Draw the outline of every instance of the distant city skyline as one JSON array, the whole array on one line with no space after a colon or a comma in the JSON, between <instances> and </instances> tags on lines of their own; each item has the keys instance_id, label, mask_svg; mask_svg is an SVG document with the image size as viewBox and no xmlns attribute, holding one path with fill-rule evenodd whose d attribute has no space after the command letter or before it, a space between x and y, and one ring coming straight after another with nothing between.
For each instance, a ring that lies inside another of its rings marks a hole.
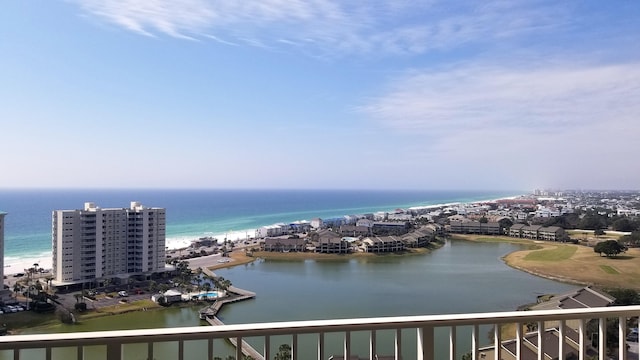
<instances>
[{"instance_id":1,"label":"distant city skyline","mask_svg":"<svg viewBox=\"0 0 640 360\"><path fill-rule=\"evenodd\" d=\"M40 2L10 1L0 4L0 149L3 154L0 188L109 188L440 189L638 189L640 182L636 140L640 127L640 2L609 3L597 1L409 1L346 2L331 0L291 1L123 0L70 0Z\"/></svg>"}]
</instances>

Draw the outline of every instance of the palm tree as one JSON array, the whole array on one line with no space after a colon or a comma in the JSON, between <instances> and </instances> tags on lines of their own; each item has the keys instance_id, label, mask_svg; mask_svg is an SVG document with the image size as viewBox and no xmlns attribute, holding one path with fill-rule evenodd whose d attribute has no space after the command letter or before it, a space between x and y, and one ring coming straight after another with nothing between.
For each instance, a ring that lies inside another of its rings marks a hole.
<instances>
[{"instance_id":1,"label":"palm tree","mask_svg":"<svg viewBox=\"0 0 640 360\"><path fill-rule=\"evenodd\" d=\"M208 293L211 289L211 284L207 282L206 281L203 285L203 291L204 289L205 293Z\"/></svg>"},{"instance_id":2,"label":"palm tree","mask_svg":"<svg viewBox=\"0 0 640 360\"><path fill-rule=\"evenodd\" d=\"M16 282L13 287L14 295L15 298L17 298L17 295L23 290L23 286Z\"/></svg>"},{"instance_id":3,"label":"palm tree","mask_svg":"<svg viewBox=\"0 0 640 360\"><path fill-rule=\"evenodd\" d=\"M228 280L222 277L218 277L214 279L214 283L217 289L219 289L224 292L226 292L231 285L232 285L230 280Z\"/></svg>"},{"instance_id":4,"label":"palm tree","mask_svg":"<svg viewBox=\"0 0 640 360\"><path fill-rule=\"evenodd\" d=\"M47 290L50 291L51 289L51 284L54 278L52 275L47 275L45 278L47 286Z\"/></svg>"},{"instance_id":5,"label":"palm tree","mask_svg":"<svg viewBox=\"0 0 640 360\"><path fill-rule=\"evenodd\" d=\"M148 286L149 292L155 292L155 291L157 288L157 282L153 280L150 280Z\"/></svg>"},{"instance_id":6,"label":"palm tree","mask_svg":"<svg viewBox=\"0 0 640 360\"><path fill-rule=\"evenodd\" d=\"M103 281L103 287L105 288L105 292L106 292L109 285L110 285L111 281L109 278L105 278Z\"/></svg>"},{"instance_id":7,"label":"palm tree","mask_svg":"<svg viewBox=\"0 0 640 360\"><path fill-rule=\"evenodd\" d=\"M198 267L195 272L196 279L198 286L198 291L200 294L202 287L202 281L203 269L200 267Z\"/></svg>"}]
</instances>

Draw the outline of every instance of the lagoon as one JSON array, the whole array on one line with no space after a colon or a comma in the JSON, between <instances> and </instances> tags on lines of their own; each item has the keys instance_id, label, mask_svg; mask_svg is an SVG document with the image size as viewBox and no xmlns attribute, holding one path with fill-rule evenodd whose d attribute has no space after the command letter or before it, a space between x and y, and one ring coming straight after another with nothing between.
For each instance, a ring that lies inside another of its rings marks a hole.
<instances>
[{"instance_id":1,"label":"lagoon","mask_svg":"<svg viewBox=\"0 0 640 360\"><path fill-rule=\"evenodd\" d=\"M536 301L536 297L543 294L567 292L576 286L537 277L508 267L501 259L505 255L522 247L518 245L505 243L480 243L461 240L448 240L443 247L430 253L415 255L389 255L370 257L347 257L343 259L291 261L259 260L249 264L226 269L216 270L216 274L230 280L234 285L257 293L256 299L225 306L219 314L219 319L228 324L240 323L343 318L505 311L515 310L518 306ZM79 325L65 325L54 331L89 331L146 327L194 326L199 324L197 306L192 308L179 308L156 311L132 313L89 320Z\"/></svg>"}]
</instances>

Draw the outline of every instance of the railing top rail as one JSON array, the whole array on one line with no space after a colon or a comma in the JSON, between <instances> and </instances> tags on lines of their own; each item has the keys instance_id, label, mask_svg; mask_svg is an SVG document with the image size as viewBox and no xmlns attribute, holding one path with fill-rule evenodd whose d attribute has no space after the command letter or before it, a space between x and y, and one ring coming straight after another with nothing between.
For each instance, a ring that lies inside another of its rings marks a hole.
<instances>
[{"instance_id":1,"label":"railing top rail","mask_svg":"<svg viewBox=\"0 0 640 360\"><path fill-rule=\"evenodd\" d=\"M110 338L117 338L123 342L165 341L180 339L186 340L193 339L259 336L281 334L301 334L308 333L390 329L469 325L478 324L524 323L531 321L547 321L577 319L588 319L606 317L640 317L640 306L624 306L622 307L612 307L560 310L544 310L431 315L341 319L294 321L206 326L107 331L25 335L13 335L0 337L0 349L14 347L19 344L50 342L71 343L75 341L89 343L104 343Z\"/></svg>"}]
</instances>

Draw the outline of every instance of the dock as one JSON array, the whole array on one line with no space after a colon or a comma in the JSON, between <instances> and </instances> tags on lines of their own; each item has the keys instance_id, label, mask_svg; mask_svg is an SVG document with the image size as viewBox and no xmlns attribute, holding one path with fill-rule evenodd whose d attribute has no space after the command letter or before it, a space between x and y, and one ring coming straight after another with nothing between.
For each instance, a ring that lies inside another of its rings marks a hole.
<instances>
[{"instance_id":1,"label":"dock","mask_svg":"<svg viewBox=\"0 0 640 360\"><path fill-rule=\"evenodd\" d=\"M260 360L264 360L263 354L261 354L245 341L243 339L241 342L241 350L243 355L252 357L253 359ZM215 326L220 325L224 325L224 323L216 317L208 317L205 319L210 325ZM228 339L236 348L238 347L237 338L230 338Z\"/></svg>"},{"instance_id":2,"label":"dock","mask_svg":"<svg viewBox=\"0 0 640 360\"><path fill-rule=\"evenodd\" d=\"M255 298L256 294L252 292L232 286L227 289L227 296L221 299L217 299L214 303L200 310L199 313L200 319L207 321L210 325L215 326L224 325L224 323L219 319L216 316L220 309L226 304ZM260 360L264 360L263 356L249 344L245 341L243 339L240 345L243 355L252 357L253 359ZM228 339L237 349L238 345L236 338L230 338ZM211 272L214 277L215 275Z\"/></svg>"},{"instance_id":3,"label":"dock","mask_svg":"<svg viewBox=\"0 0 640 360\"><path fill-rule=\"evenodd\" d=\"M234 295L230 295L222 299L217 300L212 304L204 308L199 311L201 319L205 320L209 317L215 317L221 308L226 304L255 298L256 294L252 292L232 286L227 289L227 294L231 293Z\"/></svg>"}]
</instances>

